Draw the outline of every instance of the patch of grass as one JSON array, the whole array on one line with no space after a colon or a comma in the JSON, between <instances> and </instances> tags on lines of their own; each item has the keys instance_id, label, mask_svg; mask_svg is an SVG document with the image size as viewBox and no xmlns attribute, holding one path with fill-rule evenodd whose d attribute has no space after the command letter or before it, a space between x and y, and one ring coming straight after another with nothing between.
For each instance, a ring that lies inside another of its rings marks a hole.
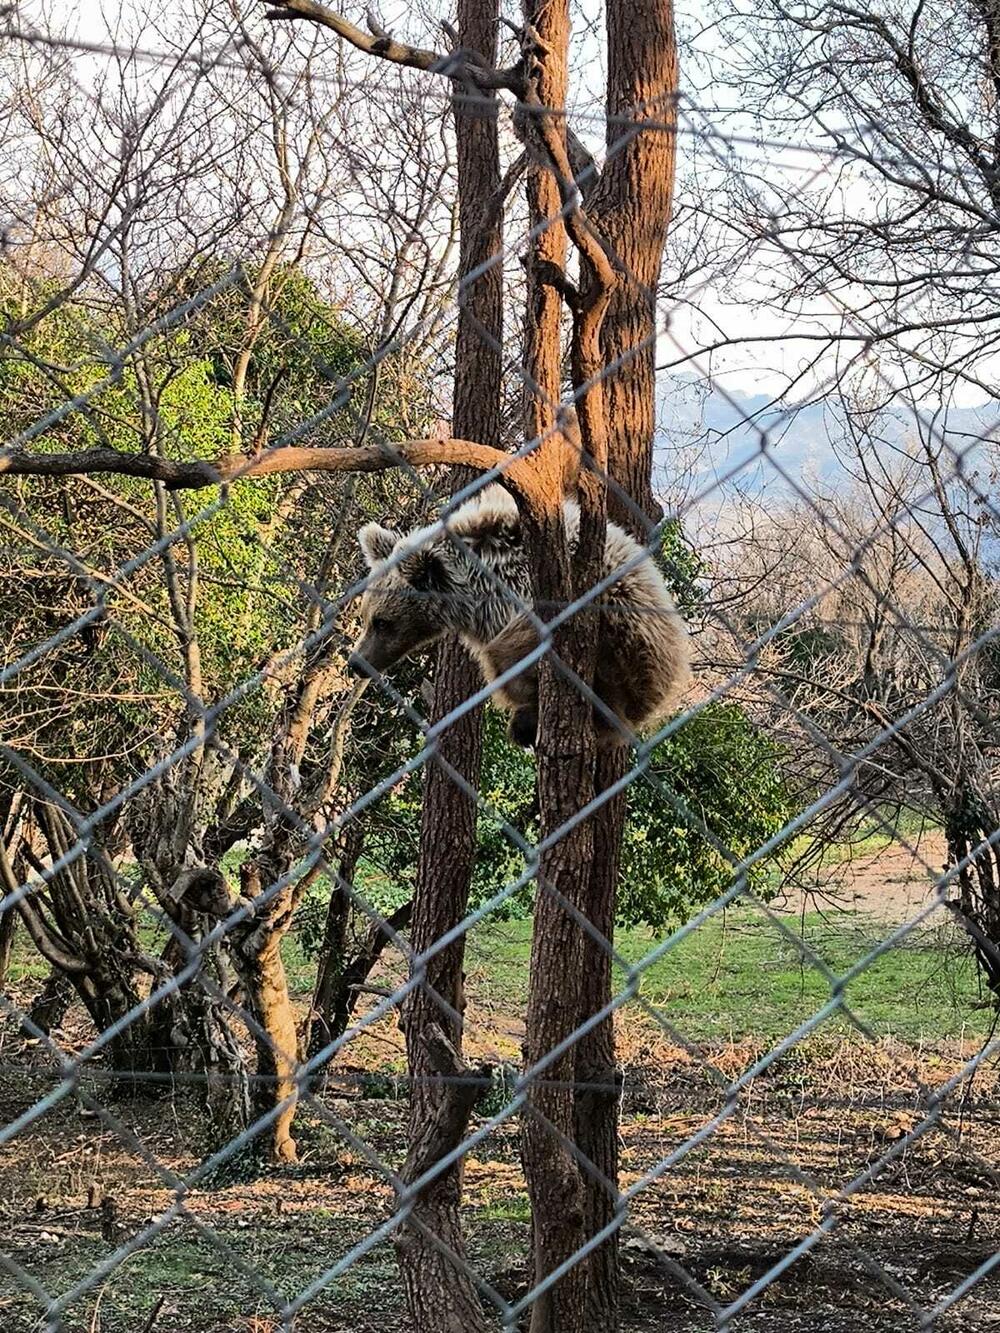
<instances>
[{"instance_id":1,"label":"patch of grass","mask_svg":"<svg viewBox=\"0 0 1000 1333\"><path fill-rule=\"evenodd\" d=\"M19 921L15 936L9 965L8 980L13 984L32 981L44 981L50 970L50 966L33 945Z\"/></svg>"},{"instance_id":2,"label":"patch of grass","mask_svg":"<svg viewBox=\"0 0 1000 1333\"><path fill-rule=\"evenodd\" d=\"M692 1039L738 1039L755 1036L772 1042L792 1031L831 1000L831 983L793 942L753 909L736 908L704 923L642 971L641 994ZM864 967L845 987L845 999L852 1011L878 1035L893 1035L913 1041L976 1036L988 1031L993 1013L977 1007L982 998L977 971L960 937L949 928L919 928ZM513 921L479 926L471 938L469 992L486 1001L521 1006L526 998L531 922ZM816 913L783 917L793 938L801 931L804 944L838 979L863 962L892 929L857 913ZM661 941L649 928L619 931L615 948L628 964L636 964L648 956ZM617 989L626 983L626 972L614 969ZM828 1022L843 1026L848 1020L835 1014Z\"/></svg>"},{"instance_id":3,"label":"patch of grass","mask_svg":"<svg viewBox=\"0 0 1000 1333\"><path fill-rule=\"evenodd\" d=\"M705 923L649 968L643 978L643 995L668 1013L684 1033L696 1037L719 1038L755 1036L773 1041L815 1015L833 996L832 983L795 942L750 909L739 909ZM803 945L838 979L860 967L845 988L845 1003L877 1035L893 1035L912 1040L932 1040L986 1032L991 1018L988 1012L975 1007L981 998L976 968L952 930L917 929L892 949L870 958L890 929L855 913L784 918L793 938L801 929ZM653 940L638 941L634 932L621 941L621 952L631 961L638 961ZM849 1021L836 1014L828 1021L837 1027Z\"/></svg>"},{"instance_id":4,"label":"patch of grass","mask_svg":"<svg viewBox=\"0 0 1000 1333\"><path fill-rule=\"evenodd\" d=\"M180 1327L212 1327L208 1320L255 1309L260 1295L252 1292L236 1270L228 1273L226 1283L218 1282L223 1268L222 1256L208 1244L177 1235L160 1237L123 1262L106 1281L85 1293L66 1310L60 1326L69 1333L92 1329L121 1330L141 1328L161 1297ZM61 1295L90 1273L107 1256L110 1246L98 1238L75 1236L70 1244L37 1248L30 1257L30 1272L55 1296ZM15 1331L41 1327L37 1308L25 1294L11 1311L12 1323L4 1325ZM100 1323L95 1314L95 1305L99 1299ZM207 1322L195 1323L195 1315Z\"/></svg>"},{"instance_id":5,"label":"patch of grass","mask_svg":"<svg viewBox=\"0 0 1000 1333\"><path fill-rule=\"evenodd\" d=\"M506 1222L529 1223L531 1219L531 1209L529 1200L526 1194L518 1194L487 1201L477 1212L477 1219L482 1222Z\"/></svg>"},{"instance_id":6,"label":"patch of grass","mask_svg":"<svg viewBox=\"0 0 1000 1333\"><path fill-rule=\"evenodd\" d=\"M467 969L469 974L466 986L466 992L483 1005L522 1009L527 999L528 966L530 958L532 922L529 918L505 921L485 922L476 926L469 934L467 948Z\"/></svg>"},{"instance_id":7,"label":"patch of grass","mask_svg":"<svg viewBox=\"0 0 1000 1333\"><path fill-rule=\"evenodd\" d=\"M137 1333L162 1300L157 1327L191 1333L217 1333L258 1328L276 1331L279 1326L277 1312L264 1287L269 1282L279 1294L293 1296L322 1274L340 1251L346 1252L357 1239L355 1218L323 1216L325 1209L297 1220L295 1227L282 1227L270 1218L230 1229L215 1221L212 1228L223 1244L221 1249L185 1230L169 1229L123 1261L103 1283L98 1283L69 1306L59 1326L67 1333ZM376 1295L382 1303L384 1333L401 1328L402 1304L391 1247L384 1243L355 1261L341 1280L328 1284L308 1306L313 1327L329 1330L362 1325ZM69 1244L40 1247L21 1260L56 1298L94 1270L111 1248L97 1237L76 1235ZM6 1333L28 1333L41 1327L40 1306L6 1277L0 1277L0 1315Z\"/></svg>"}]
</instances>

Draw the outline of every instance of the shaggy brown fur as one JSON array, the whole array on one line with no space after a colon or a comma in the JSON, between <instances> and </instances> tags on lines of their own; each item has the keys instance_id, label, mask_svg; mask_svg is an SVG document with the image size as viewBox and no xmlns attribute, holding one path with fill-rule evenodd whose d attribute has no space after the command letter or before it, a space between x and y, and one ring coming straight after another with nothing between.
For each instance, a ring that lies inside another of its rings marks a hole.
<instances>
[{"instance_id":1,"label":"shaggy brown fur","mask_svg":"<svg viewBox=\"0 0 1000 1333\"><path fill-rule=\"evenodd\" d=\"M363 633L352 654L352 666L365 674L380 671L449 632L457 633L476 657L488 682L514 671L494 695L495 701L512 712L511 735L519 744L533 745L537 726L537 664L530 663L518 674L515 669L539 645L538 633L523 609L531 600L530 578L517 510L511 495L495 484L456 510L447 521L448 535L429 527L404 535L372 523L359 531L359 541L373 574L362 601ZM661 574L647 553L621 528L608 523L602 577L617 576L596 600L600 608L599 639L594 691L618 721L595 709L595 721L605 742L622 743L671 712L689 677L688 637ZM579 512L575 502L565 502L564 513L571 553L578 542Z\"/></svg>"}]
</instances>

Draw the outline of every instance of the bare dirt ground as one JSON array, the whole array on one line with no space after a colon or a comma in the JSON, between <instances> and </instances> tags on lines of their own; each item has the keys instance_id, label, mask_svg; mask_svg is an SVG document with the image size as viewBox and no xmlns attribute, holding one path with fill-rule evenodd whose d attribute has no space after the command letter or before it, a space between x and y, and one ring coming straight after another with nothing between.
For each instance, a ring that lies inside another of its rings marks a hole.
<instances>
[{"instance_id":1,"label":"bare dirt ground","mask_svg":"<svg viewBox=\"0 0 1000 1333\"><path fill-rule=\"evenodd\" d=\"M751 1070L767 1048L753 1041L708 1043L700 1051L682 1050L637 1014L619 1024L619 1047L625 1075L621 1129L622 1189L630 1193L629 1219L621 1234L624 1265L623 1333L715 1329L720 1313L749 1297L727 1326L737 1333L836 1333L933 1328L955 1333L1000 1329L1000 1207L1000 1067L987 1060L972 1081L957 1078L978 1047L958 1040L930 1046L819 1035L793 1048L730 1096L726 1087ZM329 1091L302 1107L297 1126L301 1162L293 1167L259 1169L238 1158L178 1193L177 1184L203 1161L207 1143L192 1104L179 1089L154 1099L114 1101L96 1069L75 1089L61 1089L49 1056L10 1031L0 1032L0 1122L19 1129L0 1143L0 1251L18 1266L0 1277L0 1328L6 1333L41 1333L39 1294L70 1298L60 1328L73 1333L279 1333L281 1306L309 1294L294 1324L297 1333L407 1333L391 1239L378 1231L394 1213L390 1172L404 1160L405 1090L392 1074L399 1068L399 1035L388 1021L351 1045ZM526 1290L529 1218L515 1122L505 1121L470 1153L465 1168L465 1217L471 1265L504 1299L514 1301ZM899 848L851 866L852 905L882 919L901 919L926 890L924 875ZM477 1045L515 1060L520 1039L520 1014L494 992L471 1010ZM80 1018L73 1015L61 1037L70 1050L88 1039ZM80 1093L95 1096L116 1121L93 1116ZM504 1103L500 1095L474 1121L479 1126ZM941 858L933 840L919 849L935 865ZM943 1100L935 1092L954 1078L956 1090Z\"/></svg>"},{"instance_id":2,"label":"bare dirt ground","mask_svg":"<svg viewBox=\"0 0 1000 1333\"><path fill-rule=\"evenodd\" d=\"M925 1126L926 1098L919 1093L955 1075L970 1049L915 1052L909 1047L812 1043L789 1054L730 1103L696 1059L648 1029L622 1032L626 1071L622 1135L622 1188L636 1191L625 1233L625 1333L715 1327L704 1300L726 1307L765 1278L764 1288L731 1325L735 1330L805 1330L914 1329L1000 1249L1000 1108L995 1067ZM0 1148L0 1245L52 1295L63 1295L90 1275L94 1283L68 1309L62 1328L89 1333L237 1333L277 1333L276 1306L304 1292L392 1215L393 1193L382 1169L403 1161L404 1102L358 1095L359 1082L371 1070L344 1067L344 1086L304 1109L299 1122L300 1165L250 1174L239 1166L176 1197L169 1179L193 1171L201 1157L193 1114L181 1096L121 1104L92 1089L120 1120L124 1134L90 1115L72 1093ZM472 1265L507 1299L516 1299L525 1288L528 1218L515 1124L505 1124L476 1148L466 1163L466 1215ZM404 1333L391 1241L380 1241L309 1301L296 1327L316 1333ZM1000 1286L990 1272L932 1326L965 1333L1000 1325ZM35 1300L12 1278L0 1278L0 1327L13 1333L41 1330ZM53 1087L53 1079L24 1071L5 1080L2 1119L10 1121ZM703 1052L727 1080L749 1068L762 1051L746 1043ZM715 1130L700 1146L684 1147L714 1122ZM117 1252L120 1261L107 1275L99 1271ZM787 1257L805 1242L808 1248L789 1266Z\"/></svg>"},{"instance_id":3,"label":"bare dirt ground","mask_svg":"<svg viewBox=\"0 0 1000 1333\"><path fill-rule=\"evenodd\" d=\"M787 910L795 912L822 907L834 907L863 914L893 924L907 920L926 905L932 893L936 877L943 873L946 859L945 838L939 830L930 830L904 843L889 843L876 851L841 862L822 871L817 891L796 889L787 894Z\"/></svg>"}]
</instances>

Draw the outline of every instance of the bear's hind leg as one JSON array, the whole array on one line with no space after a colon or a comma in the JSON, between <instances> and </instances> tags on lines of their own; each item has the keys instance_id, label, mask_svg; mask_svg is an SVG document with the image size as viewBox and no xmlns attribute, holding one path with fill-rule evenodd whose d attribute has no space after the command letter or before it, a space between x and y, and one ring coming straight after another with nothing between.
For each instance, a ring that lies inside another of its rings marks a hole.
<instances>
[{"instance_id":1,"label":"bear's hind leg","mask_svg":"<svg viewBox=\"0 0 1000 1333\"><path fill-rule=\"evenodd\" d=\"M487 673L491 679L496 679L522 662L537 647L538 639L532 626L525 619L517 618L489 642L481 651ZM527 708L537 712L538 681L536 663L531 663L505 683L502 689L502 697L516 709Z\"/></svg>"},{"instance_id":2,"label":"bear's hind leg","mask_svg":"<svg viewBox=\"0 0 1000 1333\"><path fill-rule=\"evenodd\" d=\"M538 722L538 684L537 665L533 662L508 680L495 697L497 703L509 708L512 713L507 734L513 742L525 748L532 748L536 741ZM517 667L537 646L538 638L532 624L518 616L481 650L485 673L493 680Z\"/></svg>"},{"instance_id":3,"label":"bear's hind leg","mask_svg":"<svg viewBox=\"0 0 1000 1333\"><path fill-rule=\"evenodd\" d=\"M594 708L594 719L598 742L603 746L627 745L633 742L638 728L648 711L648 700L652 685L649 678L648 665L642 643L628 638L616 643L605 624L602 629L594 689L605 708Z\"/></svg>"}]
</instances>

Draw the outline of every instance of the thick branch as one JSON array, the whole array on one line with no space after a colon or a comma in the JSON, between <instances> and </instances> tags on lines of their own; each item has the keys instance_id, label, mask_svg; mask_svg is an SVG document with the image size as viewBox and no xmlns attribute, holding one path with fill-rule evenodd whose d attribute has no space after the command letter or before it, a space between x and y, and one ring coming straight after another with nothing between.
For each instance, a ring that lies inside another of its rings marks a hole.
<instances>
[{"instance_id":1,"label":"thick branch","mask_svg":"<svg viewBox=\"0 0 1000 1333\"><path fill-rule=\"evenodd\" d=\"M350 1016L355 1008L364 983L375 968L387 946L395 935L409 926L412 915L412 900L408 900L383 921L373 923L358 951L345 967L341 984L346 1012Z\"/></svg>"},{"instance_id":2,"label":"thick branch","mask_svg":"<svg viewBox=\"0 0 1000 1333\"><path fill-rule=\"evenodd\" d=\"M214 460L173 460L155 455L100 448L66 454L49 454L14 451L0 453L0 475L58 476L106 473L146 478L164 482L169 489L198 489L239 479L288 472L320 471L339 472L377 472L400 466L464 465L480 471L501 468L513 486L519 486L523 469L503 451L471 441L455 438L415 440L384 446L310 448L295 446L276 448L253 458L233 454Z\"/></svg>"},{"instance_id":3,"label":"thick branch","mask_svg":"<svg viewBox=\"0 0 1000 1333\"><path fill-rule=\"evenodd\" d=\"M589 265L604 297L609 296L616 280L615 266L609 254L609 248L582 206L582 194L576 183L565 139L550 115L546 114L533 81L526 92L525 104L536 109L537 134L526 139L529 152L533 148L552 171L556 179L565 216L566 229L585 264Z\"/></svg>"},{"instance_id":4,"label":"thick branch","mask_svg":"<svg viewBox=\"0 0 1000 1333\"><path fill-rule=\"evenodd\" d=\"M478 53L460 49L447 53L420 48L395 40L369 16L370 33L366 33L334 11L313 0L285 0L267 9L265 18L277 22L306 19L331 29L359 50L399 65L442 74L465 83L471 83L485 90L502 88L519 95L522 83L520 64L505 70L489 67Z\"/></svg>"},{"instance_id":5,"label":"thick branch","mask_svg":"<svg viewBox=\"0 0 1000 1333\"><path fill-rule=\"evenodd\" d=\"M46 960L63 972L69 974L82 974L88 970L85 961L71 954L53 939L31 902L27 894L17 903L18 910L35 945ZM4 841L0 837L0 897L16 893L20 886L11 864Z\"/></svg>"},{"instance_id":6,"label":"thick branch","mask_svg":"<svg viewBox=\"0 0 1000 1333\"><path fill-rule=\"evenodd\" d=\"M537 112L534 122L519 121L527 151L533 151L551 170L557 183L566 229L581 259L580 294L569 300L573 313L572 378L586 463L603 475L607 466L607 433L603 402L603 379L605 371L600 339L601 327L619 276L608 245L586 213L575 179L564 127L547 114L538 90L546 49L533 29L526 28L526 105ZM591 493L594 480L582 479L583 524L578 559L592 560L594 569L578 570L578 579L598 578L599 554L604 548L603 515L596 515L596 508L603 508L603 500ZM595 508L595 528L590 532L590 508ZM548 281L556 280L547 272Z\"/></svg>"}]
</instances>

